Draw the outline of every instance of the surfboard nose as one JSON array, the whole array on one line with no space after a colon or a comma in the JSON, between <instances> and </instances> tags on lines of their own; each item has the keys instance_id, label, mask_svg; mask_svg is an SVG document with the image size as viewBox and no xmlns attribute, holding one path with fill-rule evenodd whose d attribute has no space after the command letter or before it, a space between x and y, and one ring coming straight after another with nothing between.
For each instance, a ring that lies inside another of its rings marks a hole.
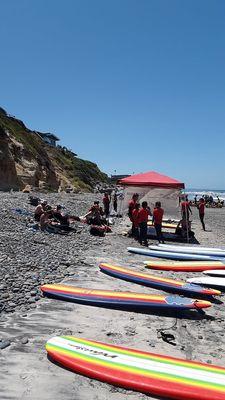
<instances>
[{"instance_id":1,"label":"surfboard nose","mask_svg":"<svg viewBox=\"0 0 225 400\"><path fill-rule=\"evenodd\" d=\"M208 301L200 300L195 300L195 304L194 302L196 308L198 309L207 308L212 306L212 303Z\"/></svg>"}]
</instances>

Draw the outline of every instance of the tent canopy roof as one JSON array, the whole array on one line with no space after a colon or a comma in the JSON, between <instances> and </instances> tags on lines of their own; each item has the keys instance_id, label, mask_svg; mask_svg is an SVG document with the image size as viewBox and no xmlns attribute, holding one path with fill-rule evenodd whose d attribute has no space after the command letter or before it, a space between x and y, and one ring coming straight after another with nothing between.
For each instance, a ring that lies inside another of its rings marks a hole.
<instances>
[{"instance_id":1,"label":"tent canopy roof","mask_svg":"<svg viewBox=\"0 0 225 400\"><path fill-rule=\"evenodd\" d=\"M118 182L118 184L126 186L151 186L163 188L177 188L181 189L185 187L184 183L180 182L177 180L161 174L154 171L149 171L149 172L133 175L126 178L120 179Z\"/></svg>"}]
</instances>

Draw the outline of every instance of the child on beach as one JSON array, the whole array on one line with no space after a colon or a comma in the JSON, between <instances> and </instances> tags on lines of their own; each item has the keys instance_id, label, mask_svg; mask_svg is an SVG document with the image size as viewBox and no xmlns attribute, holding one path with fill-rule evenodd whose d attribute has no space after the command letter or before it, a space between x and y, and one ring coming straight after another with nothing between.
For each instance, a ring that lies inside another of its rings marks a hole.
<instances>
[{"instance_id":1,"label":"child on beach","mask_svg":"<svg viewBox=\"0 0 225 400\"><path fill-rule=\"evenodd\" d=\"M147 228L148 216L151 215L152 215L151 212L150 207L149 209L148 204L145 200L143 203L142 201L142 207L139 211L138 214L139 232L139 241L142 246L143 243L146 247L148 245L147 238Z\"/></svg>"},{"instance_id":2,"label":"child on beach","mask_svg":"<svg viewBox=\"0 0 225 400\"><path fill-rule=\"evenodd\" d=\"M160 243L164 243L164 241L162 233L162 223L164 212L163 208L161 208L161 201L160 203L159 201L155 203L155 207L153 211L153 222L156 232L157 238L159 242Z\"/></svg>"}]
</instances>

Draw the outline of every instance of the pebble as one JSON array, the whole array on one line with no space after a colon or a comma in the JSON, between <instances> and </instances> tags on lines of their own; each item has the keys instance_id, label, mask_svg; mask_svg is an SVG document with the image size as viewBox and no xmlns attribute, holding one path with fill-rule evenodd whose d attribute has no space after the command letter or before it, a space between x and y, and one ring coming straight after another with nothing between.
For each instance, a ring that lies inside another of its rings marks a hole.
<instances>
[{"instance_id":1,"label":"pebble","mask_svg":"<svg viewBox=\"0 0 225 400\"><path fill-rule=\"evenodd\" d=\"M24 337L23 339L22 337L21 344L23 344L24 345L28 343L29 341L30 340L26 337Z\"/></svg>"},{"instance_id":2,"label":"pebble","mask_svg":"<svg viewBox=\"0 0 225 400\"><path fill-rule=\"evenodd\" d=\"M3 340L1 341L0 342L0 349L2 350L10 346L11 342L8 340Z\"/></svg>"}]
</instances>

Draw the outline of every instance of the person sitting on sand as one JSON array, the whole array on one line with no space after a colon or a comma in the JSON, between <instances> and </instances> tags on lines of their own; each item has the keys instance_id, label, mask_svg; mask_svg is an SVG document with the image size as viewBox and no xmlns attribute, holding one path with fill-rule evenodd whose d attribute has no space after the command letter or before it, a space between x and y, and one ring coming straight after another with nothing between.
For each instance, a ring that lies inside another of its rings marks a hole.
<instances>
[{"instance_id":1,"label":"person sitting on sand","mask_svg":"<svg viewBox=\"0 0 225 400\"><path fill-rule=\"evenodd\" d=\"M205 203L204 198L200 198L198 206L199 216L202 226L203 230L205 231L204 215L205 213Z\"/></svg>"},{"instance_id":2,"label":"person sitting on sand","mask_svg":"<svg viewBox=\"0 0 225 400\"><path fill-rule=\"evenodd\" d=\"M187 234L190 238L194 237L194 233L191 229L191 222L186 220L186 218L184 218L179 221L176 228L175 234L182 237L183 238L187 238Z\"/></svg>"},{"instance_id":3,"label":"person sitting on sand","mask_svg":"<svg viewBox=\"0 0 225 400\"><path fill-rule=\"evenodd\" d=\"M163 208L161 208L161 201L160 203L159 201L155 203L155 207L153 211L153 222L155 229L158 241L160 242L158 243L164 243L164 241L162 233L162 223L164 212Z\"/></svg>"},{"instance_id":4,"label":"person sitting on sand","mask_svg":"<svg viewBox=\"0 0 225 400\"><path fill-rule=\"evenodd\" d=\"M147 228L148 216L151 215L152 215L150 208L149 209L148 204L145 200L143 203L142 201L142 208L139 210L138 215L139 233L139 241L142 246L143 243L146 247L148 245L147 238Z\"/></svg>"},{"instance_id":5,"label":"person sitting on sand","mask_svg":"<svg viewBox=\"0 0 225 400\"><path fill-rule=\"evenodd\" d=\"M48 230L52 224L52 220L51 219L53 215L52 210L53 209L49 206L47 206L45 210L42 214L40 218L40 229L43 231Z\"/></svg>"},{"instance_id":6,"label":"person sitting on sand","mask_svg":"<svg viewBox=\"0 0 225 400\"><path fill-rule=\"evenodd\" d=\"M68 214L63 214L61 210L62 210L62 206L61 205L57 205L55 209L53 210L52 215L55 221L59 223L58 228L63 230L70 231L74 231L74 229L70 227L70 221L80 221L80 217L76 216L71 216Z\"/></svg>"},{"instance_id":7,"label":"person sitting on sand","mask_svg":"<svg viewBox=\"0 0 225 400\"><path fill-rule=\"evenodd\" d=\"M102 209L99 205L99 201L95 201L93 206L89 209L89 212L83 217L86 218L87 223L91 225L91 224L96 225L101 225L107 222L103 218L104 213Z\"/></svg>"},{"instance_id":8,"label":"person sitting on sand","mask_svg":"<svg viewBox=\"0 0 225 400\"><path fill-rule=\"evenodd\" d=\"M47 202L46 200L42 200L41 202L35 209L34 217L35 221L39 222L40 220L41 215L43 214L47 206Z\"/></svg>"}]
</instances>

